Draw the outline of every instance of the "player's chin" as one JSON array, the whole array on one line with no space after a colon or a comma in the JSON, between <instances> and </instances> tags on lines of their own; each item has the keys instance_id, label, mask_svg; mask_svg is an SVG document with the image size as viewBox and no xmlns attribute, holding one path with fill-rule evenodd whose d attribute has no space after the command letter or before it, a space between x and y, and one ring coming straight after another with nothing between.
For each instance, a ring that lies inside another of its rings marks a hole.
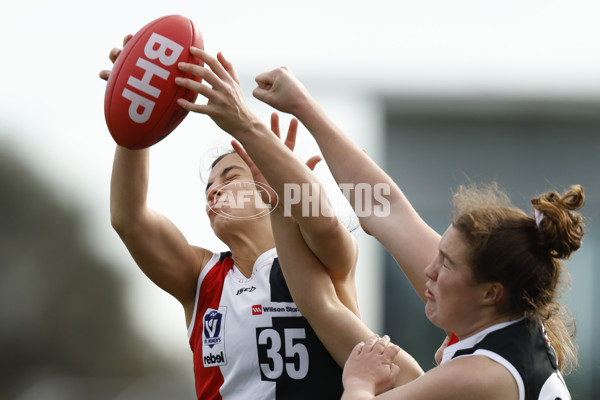
<instances>
[{"instance_id":1,"label":"player's chin","mask_svg":"<svg viewBox=\"0 0 600 400\"><path fill-rule=\"evenodd\" d=\"M227 220L222 217L222 216L217 214L211 213L209 216L210 225L215 235L221 239L221 234L225 232L226 232Z\"/></svg>"},{"instance_id":2,"label":"player's chin","mask_svg":"<svg viewBox=\"0 0 600 400\"><path fill-rule=\"evenodd\" d=\"M229 227L233 224L237 224L241 220L243 219L230 212L226 212L222 209L217 210L211 210L208 214L209 220L214 231L220 227L225 227L225 226Z\"/></svg>"},{"instance_id":3,"label":"player's chin","mask_svg":"<svg viewBox=\"0 0 600 400\"><path fill-rule=\"evenodd\" d=\"M212 225L219 223L222 223L229 220L231 218L230 216L219 211L215 211L214 209L208 211L208 217L211 224Z\"/></svg>"},{"instance_id":4,"label":"player's chin","mask_svg":"<svg viewBox=\"0 0 600 400\"><path fill-rule=\"evenodd\" d=\"M436 324L437 316L437 306L435 302L433 301L428 300L425 305L425 314L426 316L432 323L438 325Z\"/></svg>"}]
</instances>

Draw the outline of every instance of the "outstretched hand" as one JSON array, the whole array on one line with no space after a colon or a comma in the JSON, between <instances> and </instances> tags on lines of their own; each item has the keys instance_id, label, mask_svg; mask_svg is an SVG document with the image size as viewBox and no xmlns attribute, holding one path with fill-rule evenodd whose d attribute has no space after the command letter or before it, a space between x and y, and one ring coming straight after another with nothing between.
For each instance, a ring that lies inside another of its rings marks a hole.
<instances>
[{"instance_id":1,"label":"outstretched hand","mask_svg":"<svg viewBox=\"0 0 600 400\"><path fill-rule=\"evenodd\" d=\"M358 390L367 392L375 396L389 389L396 379L400 371L399 367L392 362L401 349L396 345L391 343L389 338L386 334L382 339L375 335L365 342L361 342L355 346L344 367L343 376L343 383L345 391Z\"/></svg>"},{"instance_id":2,"label":"outstretched hand","mask_svg":"<svg viewBox=\"0 0 600 400\"><path fill-rule=\"evenodd\" d=\"M253 176L254 181L258 183L261 188L270 188L266 180L259 169L244 149L240 143L236 141L232 141L232 147L248 166ZM290 122L284 143L286 147L293 151L295 148L298 125L298 120L293 118ZM279 119L278 113L272 113L271 118L271 131L279 138L281 138ZM306 162L306 166L312 171L323 157L317 155L312 157ZM277 197L271 188L271 193L262 193L263 202L273 203ZM276 204L270 204L273 206Z\"/></svg>"},{"instance_id":3,"label":"outstretched hand","mask_svg":"<svg viewBox=\"0 0 600 400\"><path fill-rule=\"evenodd\" d=\"M239 80L231 63L219 52L216 58L200 48L190 47L190 54L204 61L205 65L199 65L191 63L179 63L179 70L201 78L201 82L188 78L176 77L175 83L197 93L207 99L207 104L197 104L182 98L178 99L178 104L186 110L208 115L220 128L237 138L237 133L250 131L253 125L260 122L256 116L251 112L244 99Z\"/></svg>"}]
</instances>

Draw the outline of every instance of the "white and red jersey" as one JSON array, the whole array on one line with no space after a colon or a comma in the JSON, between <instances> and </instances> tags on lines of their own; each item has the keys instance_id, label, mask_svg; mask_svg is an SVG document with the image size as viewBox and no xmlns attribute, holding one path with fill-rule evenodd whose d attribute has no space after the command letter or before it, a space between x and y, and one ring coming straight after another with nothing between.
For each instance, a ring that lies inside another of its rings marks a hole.
<instances>
[{"instance_id":1,"label":"white and red jersey","mask_svg":"<svg viewBox=\"0 0 600 400\"><path fill-rule=\"evenodd\" d=\"M341 380L342 369L333 360L297 308L291 297L280 268L275 248L260 255L254 265L252 276L247 278L234 265L230 253L215 253L203 270L198 280L195 308L188 334L193 355L196 387L198 399L241 399L245 400L258 399L264 400L287 399L339 399L343 391Z\"/></svg>"}]
</instances>

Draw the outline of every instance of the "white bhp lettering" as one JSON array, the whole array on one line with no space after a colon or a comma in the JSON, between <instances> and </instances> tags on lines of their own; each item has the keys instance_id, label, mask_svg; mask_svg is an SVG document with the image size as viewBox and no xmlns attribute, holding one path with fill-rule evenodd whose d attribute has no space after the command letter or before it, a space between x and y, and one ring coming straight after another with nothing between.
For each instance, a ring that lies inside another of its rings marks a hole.
<instances>
[{"instance_id":1,"label":"white bhp lettering","mask_svg":"<svg viewBox=\"0 0 600 400\"><path fill-rule=\"evenodd\" d=\"M152 98L158 99L160 95L161 90L151 85L151 80L155 75L166 81L171 72L160 66L171 66L177 61L183 50L183 46L159 34L152 33L144 48L144 54L147 59L139 57L135 65L144 71L143 77L139 79L130 75L126 84ZM143 95L133 92L126 87L123 91L122 96L131 102L128 112L130 119L137 123L145 123L150 117L153 109L155 105L155 101L148 98Z\"/></svg>"},{"instance_id":2,"label":"white bhp lettering","mask_svg":"<svg viewBox=\"0 0 600 400\"><path fill-rule=\"evenodd\" d=\"M183 46L161 35L154 33L153 32L143 51L147 57L152 60L158 59L162 65L169 66L173 65L177 60L183 50ZM155 50L154 48L158 43L159 47ZM170 51L170 55L166 54Z\"/></svg>"}]
</instances>

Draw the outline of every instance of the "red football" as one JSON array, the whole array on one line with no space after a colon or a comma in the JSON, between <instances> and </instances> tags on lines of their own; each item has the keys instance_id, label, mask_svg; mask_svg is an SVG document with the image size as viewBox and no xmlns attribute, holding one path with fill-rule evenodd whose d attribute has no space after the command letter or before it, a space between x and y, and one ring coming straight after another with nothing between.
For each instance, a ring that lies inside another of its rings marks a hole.
<instances>
[{"instance_id":1,"label":"red football","mask_svg":"<svg viewBox=\"0 0 600 400\"><path fill-rule=\"evenodd\" d=\"M145 26L130 39L115 62L106 87L104 107L106 123L111 134L117 144L132 149L146 148L162 140L180 124L188 113L176 103L178 98L185 98L191 102L195 101L197 93L176 85L173 80L178 76L192 78L191 74L185 74L178 69L178 62L187 62L202 65L202 61L195 58L189 52L190 46L203 48L203 41L200 33L188 18L176 14L156 19Z\"/></svg>"}]
</instances>

